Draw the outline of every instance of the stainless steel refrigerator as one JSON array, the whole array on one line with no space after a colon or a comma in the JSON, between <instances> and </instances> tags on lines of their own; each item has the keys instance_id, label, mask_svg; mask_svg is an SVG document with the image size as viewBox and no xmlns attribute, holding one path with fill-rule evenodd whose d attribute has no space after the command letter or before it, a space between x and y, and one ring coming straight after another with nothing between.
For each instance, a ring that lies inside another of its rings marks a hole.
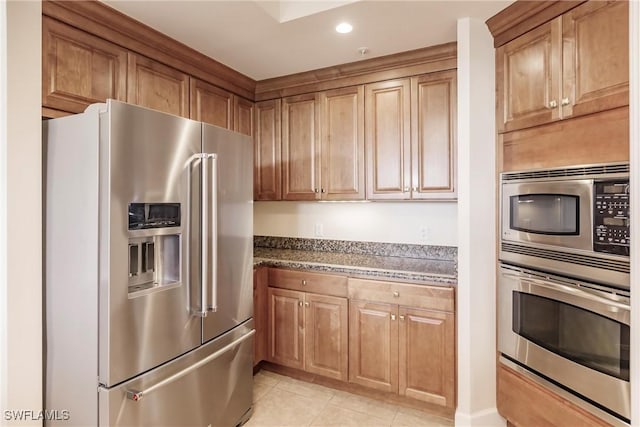
<instances>
[{"instance_id":1,"label":"stainless steel refrigerator","mask_svg":"<svg viewBox=\"0 0 640 427\"><path fill-rule=\"evenodd\" d=\"M46 153L45 310L45 409L67 412L68 416L49 421L48 425L81 426L229 426L241 424L250 416L252 403L253 312L252 299L252 245L253 225L252 196L253 144L249 137L206 124L111 100L90 106L83 114L43 122L43 135Z\"/></svg>"}]
</instances>

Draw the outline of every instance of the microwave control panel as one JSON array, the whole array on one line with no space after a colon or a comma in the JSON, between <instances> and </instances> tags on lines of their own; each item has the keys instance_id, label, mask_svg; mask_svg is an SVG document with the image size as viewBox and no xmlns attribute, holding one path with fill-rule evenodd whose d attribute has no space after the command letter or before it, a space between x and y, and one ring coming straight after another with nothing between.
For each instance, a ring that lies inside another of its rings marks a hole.
<instances>
[{"instance_id":1,"label":"microwave control panel","mask_svg":"<svg viewBox=\"0 0 640 427\"><path fill-rule=\"evenodd\" d=\"M629 203L629 184L628 180L597 182L594 185L594 231L593 235L594 243L594 251L619 255L629 256L629 250L630 246L629 237L630 224Z\"/></svg>"}]
</instances>

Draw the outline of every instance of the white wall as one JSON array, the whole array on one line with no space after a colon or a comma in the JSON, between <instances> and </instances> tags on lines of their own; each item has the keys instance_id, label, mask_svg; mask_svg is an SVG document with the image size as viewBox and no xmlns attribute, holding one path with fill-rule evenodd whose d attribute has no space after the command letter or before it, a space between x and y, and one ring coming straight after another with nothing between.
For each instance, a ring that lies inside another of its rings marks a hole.
<instances>
[{"instance_id":1,"label":"white wall","mask_svg":"<svg viewBox=\"0 0 640 427\"><path fill-rule=\"evenodd\" d=\"M638 298L638 291L640 284L640 227L635 226L638 222L640 207L640 1L631 1L629 21L630 29L630 112L630 168L631 210L634 214L631 230L631 287L633 294L631 300L631 336L630 363L631 401L631 425L640 427L640 298Z\"/></svg>"},{"instance_id":2,"label":"white wall","mask_svg":"<svg viewBox=\"0 0 640 427\"><path fill-rule=\"evenodd\" d=\"M484 23L478 19L465 18L458 20L457 32L458 52L458 192L458 279L457 296L458 402L455 419L456 426L496 426L506 424L496 410L496 333L495 272L496 260L495 121L494 113L495 97L495 73L493 39Z\"/></svg>"},{"instance_id":3,"label":"white wall","mask_svg":"<svg viewBox=\"0 0 640 427\"><path fill-rule=\"evenodd\" d=\"M280 202L254 202L254 235L261 235L287 237L319 238L343 240L368 241L457 246L456 203L447 202ZM316 227L318 223L322 229L322 236L316 236Z\"/></svg>"},{"instance_id":4,"label":"white wall","mask_svg":"<svg viewBox=\"0 0 640 427\"><path fill-rule=\"evenodd\" d=\"M0 34L0 40L6 44L6 55L3 59L1 76L6 80L6 91L2 91L2 144L4 164L0 164L0 180L6 187L6 204L0 203L0 217L7 232L0 233L0 256L6 260L0 281L0 300L7 305L0 312L2 319L0 323L5 341L1 344L0 359L1 409L40 411L42 407L42 227L41 182L42 176L41 127L41 3L37 1L9 1L0 5L2 9L6 9L6 27ZM26 422L6 421L4 412L0 412L3 421L7 425L42 425L39 421Z\"/></svg>"}]
</instances>

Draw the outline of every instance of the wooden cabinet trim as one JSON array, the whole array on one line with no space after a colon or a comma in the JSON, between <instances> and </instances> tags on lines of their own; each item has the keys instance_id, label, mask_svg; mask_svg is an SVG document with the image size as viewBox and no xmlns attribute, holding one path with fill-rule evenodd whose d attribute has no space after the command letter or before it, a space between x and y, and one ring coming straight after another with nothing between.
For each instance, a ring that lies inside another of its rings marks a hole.
<instances>
[{"instance_id":1,"label":"wooden cabinet trim","mask_svg":"<svg viewBox=\"0 0 640 427\"><path fill-rule=\"evenodd\" d=\"M184 72L249 99L254 100L256 82L252 79L197 51L145 25L98 1L70 1L44 0L42 4L42 14L51 17L137 53L144 55L166 65Z\"/></svg>"},{"instance_id":2,"label":"wooden cabinet trim","mask_svg":"<svg viewBox=\"0 0 640 427\"><path fill-rule=\"evenodd\" d=\"M254 324L256 329L254 344L254 366L267 357L267 338L268 316L268 298L267 294L268 278L268 268L264 267L259 267L254 270L253 296L254 304Z\"/></svg>"},{"instance_id":3,"label":"wooden cabinet trim","mask_svg":"<svg viewBox=\"0 0 640 427\"><path fill-rule=\"evenodd\" d=\"M521 0L513 3L486 21L487 26L494 38L494 47L499 47L514 39L555 18L585 2L587 0L577 1L562 0L548 1L525 1Z\"/></svg>"},{"instance_id":4,"label":"wooden cabinet trim","mask_svg":"<svg viewBox=\"0 0 640 427\"><path fill-rule=\"evenodd\" d=\"M353 62L286 76L263 80L256 83L256 101L303 94L394 79L438 71L456 69L457 42L448 43L385 56L362 61Z\"/></svg>"}]
</instances>

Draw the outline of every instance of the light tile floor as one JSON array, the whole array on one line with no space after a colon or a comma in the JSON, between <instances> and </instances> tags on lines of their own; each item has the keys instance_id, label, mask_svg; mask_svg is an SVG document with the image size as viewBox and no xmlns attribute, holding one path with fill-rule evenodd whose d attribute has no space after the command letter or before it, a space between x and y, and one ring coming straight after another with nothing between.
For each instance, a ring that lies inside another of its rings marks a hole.
<instances>
[{"instance_id":1,"label":"light tile floor","mask_svg":"<svg viewBox=\"0 0 640 427\"><path fill-rule=\"evenodd\" d=\"M360 426L365 427L390 426L420 426L449 427L453 426L453 421L416 410L397 406L388 403L301 381L267 371L261 370L254 377L254 412L251 418L245 425L246 427L287 426L297 427L302 426Z\"/></svg>"}]
</instances>

